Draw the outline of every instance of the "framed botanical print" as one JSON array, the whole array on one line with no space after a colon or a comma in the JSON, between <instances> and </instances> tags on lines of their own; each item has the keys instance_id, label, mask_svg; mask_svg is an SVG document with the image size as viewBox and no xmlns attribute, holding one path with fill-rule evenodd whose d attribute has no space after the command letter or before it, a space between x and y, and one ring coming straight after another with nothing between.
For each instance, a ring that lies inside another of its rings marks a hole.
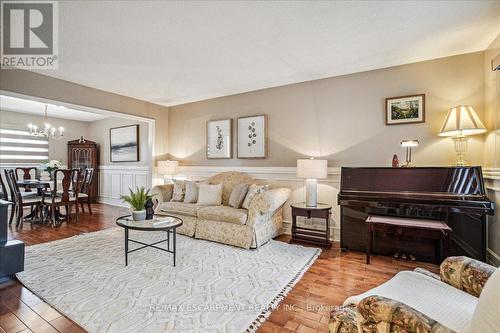
<instances>
[{"instance_id":1,"label":"framed botanical print","mask_svg":"<svg viewBox=\"0 0 500 333\"><path fill-rule=\"evenodd\" d=\"M139 125L130 125L114 128L110 128L110 162L135 162L139 161Z\"/></svg>"},{"instance_id":2,"label":"framed botanical print","mask_svg":"<svg viewBox=\"0 0 500 333\"><path fill-rule=\"evenodd\" d=\"M267 115L256 115L258 116L241 117L237 119L237 157L242 159L263 158L267 157L268 132Z\"/></svg>"},{"instance_id":3,"label":"framed botanical print","mask_svg":"<svg viewBox=\"0 0 500 333\"><path fill-rule=\"evenodd\" d=\"M222 119L220 120L213 120L207 122L207 138L206 155L208 159L228 159L232 158L232 119Z\"/></svg>"},{"instance_id":4,"label":"framed botanical print","mask_svg":"<svg viewBox=\"0 0 500 333\"><path fill-rule=\"evenodd\" d=\"M386 98L385 102L386 116L386 125L391 125L415 123L421 123L425 122L425 94L415 95L405 96Z\"/></svg>"}]
</instances>

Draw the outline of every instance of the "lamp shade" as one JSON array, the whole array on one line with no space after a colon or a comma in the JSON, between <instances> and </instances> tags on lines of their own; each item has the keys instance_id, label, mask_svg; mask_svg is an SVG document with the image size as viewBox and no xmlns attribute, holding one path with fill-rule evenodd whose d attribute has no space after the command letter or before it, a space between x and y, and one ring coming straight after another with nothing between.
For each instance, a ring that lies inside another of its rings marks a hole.
<instances>
[{"instance_id":1,"label":"lamp shade","mask_svg":"<svg viewBox=\"0 0 500 333\"><path fill-rule=\"evenodd\" d=\"M458 136L463 136L480 134L486 132L486 129L475 112L471 106L461 105L451 108L448 113L441 129L438 135L441 136L451 137Z\"/></svg>"},{"instance_id":2,"label":"lamp shade","mask_svg":"<svg viewBox=\"0 0 500 333\"><path fill-rule=\"evenodd\" d=\"M401 143L400 143L402 147L417 147L419 145L419 141L415 139L416 140L402 140Z\"/></svg>"},{"instance_id":3,"label":"lamp shade","mask_svg":"<svg viewBox=\"0 0 500 333\"><path fill-rule=\"evenodd\" d=\"M173 175L177 174L178 166L178 161L172 161L168 160L166 161L158 161L158 171L157 169L158 174L165 175Z\"/></svg>"},{"instance_id":4,"label":"lamp shade","mask_svg":"<svg viewBox=\"0 0 500 333\"><path fill-rule=\"evenodd\" d=\"M327 160L305 159L297 159L297 177L301 178L312 179L322 179L327 178Z\"/></svg>"}]
</instances>

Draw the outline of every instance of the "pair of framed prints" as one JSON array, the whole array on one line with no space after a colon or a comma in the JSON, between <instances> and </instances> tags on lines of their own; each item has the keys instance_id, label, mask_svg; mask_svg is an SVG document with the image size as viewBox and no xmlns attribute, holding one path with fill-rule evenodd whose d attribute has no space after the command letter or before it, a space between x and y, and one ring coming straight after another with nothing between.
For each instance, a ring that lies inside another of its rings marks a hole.
<instances>
[{"instance_id":1,"label":"pair of framed prints","mask_svg":"<svg viewBox=\"0 0 500 333\"><path fill-rule=\"evenodd\" d=\"M268 121L266 115L257 115L237 118L237 158L246 159L252 159L267 158L268 150ZM206 155L208 159L228 159L232 158L232 149L233 119L222 119L218 120L212 120L207 122L207 138Z\"/></svg>"}]
</instances>

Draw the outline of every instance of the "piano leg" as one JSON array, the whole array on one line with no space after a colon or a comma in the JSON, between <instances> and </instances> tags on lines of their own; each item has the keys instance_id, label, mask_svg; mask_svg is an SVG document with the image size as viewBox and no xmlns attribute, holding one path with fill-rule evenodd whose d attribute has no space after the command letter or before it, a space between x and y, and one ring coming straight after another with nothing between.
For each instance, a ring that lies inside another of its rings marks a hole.
<instances>
[{"instance_id":1,"label":"piano leg","mask_svg":"<svg viewBox=\"0 0 500 333\"><path fill-rule=\"evenodd\" d=\"M373 228L370 224L367 229L368 231L368 236L367 234L368 239L367 246L366 260L366 264L370 264L370 258L372 250L373 244L373 237L374 237L373 233Z\"/></svg>"}]
</instances>

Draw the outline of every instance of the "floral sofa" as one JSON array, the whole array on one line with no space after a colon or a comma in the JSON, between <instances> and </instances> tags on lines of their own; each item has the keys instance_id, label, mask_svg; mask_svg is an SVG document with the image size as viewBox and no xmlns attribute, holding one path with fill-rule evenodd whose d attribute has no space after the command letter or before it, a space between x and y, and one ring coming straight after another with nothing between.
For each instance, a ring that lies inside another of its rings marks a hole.
<instances>
[{"instance_id":1,"label":"floral sofa","mask_svg":"<svg viewBox=\"0 0 500 333\"><path fill-rule=\"evenodd\" d=\"M452 332L465 333L477 333L500 332L500 270L479 261L465 257L449 257L441 264L439 276L426 270L418 268L414 271L403 271L385 283L360 295L354 296L347 299L342 306L332 312L329 324L330 333L364 333L368 332L389 333L448 333Z\"/></svg>"},{"instance_id":2,"label":"floral sofa","mask_svg":"<svg viewBox=\"0 0 500 333\"><path fill-rule=\"evenodd\" d=\"M174 202L170 201L173 193L173 184L155 186L152 190L156 200L155 213L177 216L183 220L183 225L178 229L179 233L192 237L213 241L244 248L256 248L264 244L271 239L281 234L283 220L282 207L288 199L291 193L290 189L284 188L270 189L255 196L251 202L248 210L232 208L228 204L231 192L236 185L242 183L252 184L257 182L253 178L243 173L235 172L225 172L210 177L206 182L210 184L223 184L222 197L222 206L204 206L194 203Z\"/></svg>"}]
</instances>

